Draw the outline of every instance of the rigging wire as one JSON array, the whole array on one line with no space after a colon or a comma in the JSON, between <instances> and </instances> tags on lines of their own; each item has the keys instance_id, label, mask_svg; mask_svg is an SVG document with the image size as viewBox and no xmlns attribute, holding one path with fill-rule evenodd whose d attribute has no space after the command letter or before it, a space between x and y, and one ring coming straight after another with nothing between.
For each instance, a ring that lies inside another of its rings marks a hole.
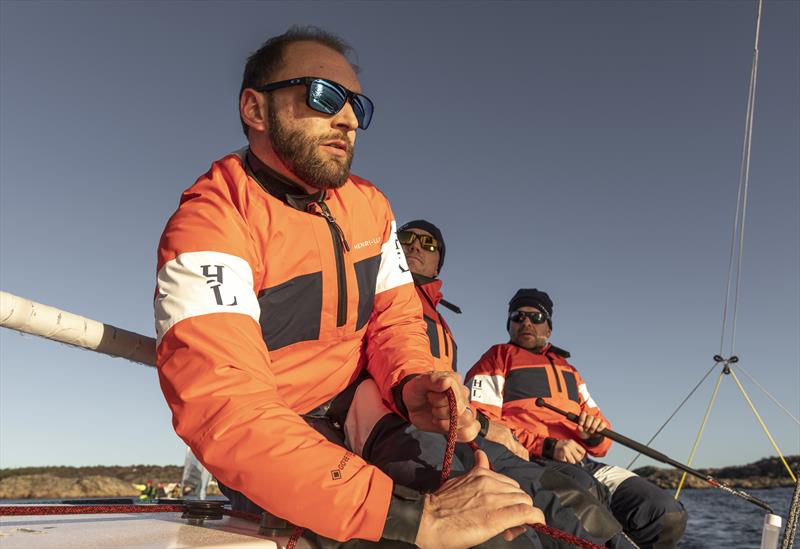
<instances>
[{"instance_id":1,"label":"rigging wire","mask_svg":"<svg viewBox=\"0 0 800 549\"><path fill-rule=\"evenodd\" d=\"M741 267L743 259L744 230L747 208L749 184L749 172L751 157L752 134L758 65L758 35L760 26L761 0L759 0L759 13L757 21L756 39L751 70L751 79L748 102L748 110L743 148L746 146L746 154L743 149L743 164L741 171L741 184L743 188L742 212L740 228L736 277L736 287L733 311L731 342L731 356L735 355L735 349L737 325L741 280Z\"/></svg>"},{"instance_id":2,"label":"rigging wire","mask_svg":"<svg viewBox=\"0 0 800 549\"><path fill-rule=\"evenodd\" d=\"M796 423L800 426L800 420L796 417L784 406L765 388L742 366L739 364L737 364L737 368L739 369L758 387L779 407Z\"/></svg>"},{"instance_id":3,"label":"rigging wire","mask_svg":"<svg viewBox=\"0 0 800 549\"><path fill-rule=\"evenodd\" d=\"M696 391L700 386L708 377L717 365L716 361L702 378L682 401L678 406L662 425L658 429L654 435L649 439L646 445L649 446L683 406ZM638 458L643 454L637 453L626 468L630 470Z\"/></svg>"},{"instance_id":4,"label":"rigging wire","mask_svg":"<svg viewBox=\"0 0 800 549\"><path fill-rule=\"evenodd\" d=\"M694 455L706 425L718 391L725 370L721 371L716 383L703 420L688 459L687 464L691 466ZM674 497L677 500L686 478L686 471L682 475Z\"/></svg>"},{"instance_id":5,"label":"rigging wire","mask_svg":"<svg viewBox=\"0 0 800 549\"><path fill-rule=\"evenodd\" d=\"M778 454L793 481L797 483L797 480L789 465L781 452L778 446L749 397L749 396L733 370L730 368L730 375L732 376L750 407L775 450Z\"/></svg>"}]
</instances>

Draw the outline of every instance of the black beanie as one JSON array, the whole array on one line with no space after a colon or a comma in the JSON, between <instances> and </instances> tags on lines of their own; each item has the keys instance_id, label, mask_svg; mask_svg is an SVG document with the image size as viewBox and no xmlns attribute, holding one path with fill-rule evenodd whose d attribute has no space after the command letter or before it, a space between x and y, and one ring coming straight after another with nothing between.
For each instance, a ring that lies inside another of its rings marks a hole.
<instances>
[{"instance_id":1,"label":"black beanie","mask_svg":"<svg viewBox=\"0 0 800 549\"><path fill-rule=\"evenodd\" d=\"M419 219L410 221L401 226L397 231L404 231L415 228L424 230L431 234L439 243L439 248L440 256L437 268L437 272L441 272L445 255L445 243L441 231L433 224L425 220Z\"/></svg>"},{"instance_id":2,"label":"black beanie","mask_svg":"<svg viewBox=\"0 0 800 549\"><path fill-rule=\"evenodd\" d=\"M519 289L511 299L509 303L509 313L518 309L524 306L534 307L546 313L548 325L552 328L552 323L553 303L548 294L535 288L533 289Z\"/></svg>"}]
</instances>

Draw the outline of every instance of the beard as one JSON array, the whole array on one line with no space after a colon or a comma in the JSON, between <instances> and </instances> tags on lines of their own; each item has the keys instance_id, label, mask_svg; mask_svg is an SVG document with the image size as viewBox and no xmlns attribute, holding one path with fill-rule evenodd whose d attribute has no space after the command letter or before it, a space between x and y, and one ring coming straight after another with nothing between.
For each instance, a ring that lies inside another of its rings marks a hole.
<instances>
[{"instance_id":1,"label":"beard","mask_svg":"<svg viewBox=\"0 0 800 549\"><path fill-rule=\"evenodd\" d=\"M323 158L319 146L322 142L339 139L350 142L345 132L338 132L319 137L306 136L301 130L288 128L279 121L274 106L269 105L269 137L274 151L283 164L302 181L311 186L318 189L335 189L344 185L350 174L350 167L352 162L354 146L350 145L347 156L340 161L333 158L327 159Z\"/></svg>"}]
</instances>

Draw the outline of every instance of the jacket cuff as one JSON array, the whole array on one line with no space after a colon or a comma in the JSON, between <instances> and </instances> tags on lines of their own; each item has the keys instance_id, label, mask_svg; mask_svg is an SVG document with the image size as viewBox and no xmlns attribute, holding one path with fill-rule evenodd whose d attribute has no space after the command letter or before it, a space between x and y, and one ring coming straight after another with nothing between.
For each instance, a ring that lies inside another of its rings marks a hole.
<instances>
[{"instance_id":1,"label":"jacket cuff","mask_svg":"<svg viewBox=\"0 0 800 549\"><path fill-rule=\"evenodd\" d=\"M393 490L388 512L381 539L399 541L414 545L416 540L423 512L425 499L424 495L412 489L395 484Z\"/></svg>"},{"instance_id":2,"label":"jacket cuff","mask_svg":"<svg viewBox=\"0 0 800 549\"><path fill-rule=\"evenodd\" d=\"M589 447L593 447L597 446L604 441L605 437L601 434L597 434L587 439L582 441L584 445Z\"/></svg>"},{"instance_id":3,"label":"jacket cuff","mask_svg":"<svg viewBox=\"0 0 800 549\"><path fill-rule=\"evenodd\" d=\"M421 374L411 374L404 378L392 388L392 393L396 410L404 419L409 420L408 410L403 400L403 389L406 383L407 383L412 379Z\"/></svg>"},{"instance_id":4,"label":"jacket cuff","mask_svg":"<svg viewBox=\"0 0 800 549\"><path fill-rule=\"evenodd\" d=\"M555 449L556 444L558 440L557 439L548 437L549 438L545 438L542 447L542 456L549 459L554 459L553 457Z\"/></svg>"}]
</instances>

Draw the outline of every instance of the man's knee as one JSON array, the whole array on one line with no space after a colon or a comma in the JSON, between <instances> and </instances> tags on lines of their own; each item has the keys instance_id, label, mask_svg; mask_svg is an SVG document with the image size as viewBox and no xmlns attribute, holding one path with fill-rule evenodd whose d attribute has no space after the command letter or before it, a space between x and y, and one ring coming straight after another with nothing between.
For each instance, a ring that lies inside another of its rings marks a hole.
<instances>
[{"instance_id":1,"label":"man's knee","mask_svg":"<svg viewBox=\"0 0 800 549\"><path fill-rule=\"evenodd\" d=\"M640 546L657 549L666 549L676 547L685 530L688 516L682 504L668 492L637 476L626 480L617 488L612 497L611 506L615 515L622 522L625 529Z\"/></svg>"}]
</instances>

